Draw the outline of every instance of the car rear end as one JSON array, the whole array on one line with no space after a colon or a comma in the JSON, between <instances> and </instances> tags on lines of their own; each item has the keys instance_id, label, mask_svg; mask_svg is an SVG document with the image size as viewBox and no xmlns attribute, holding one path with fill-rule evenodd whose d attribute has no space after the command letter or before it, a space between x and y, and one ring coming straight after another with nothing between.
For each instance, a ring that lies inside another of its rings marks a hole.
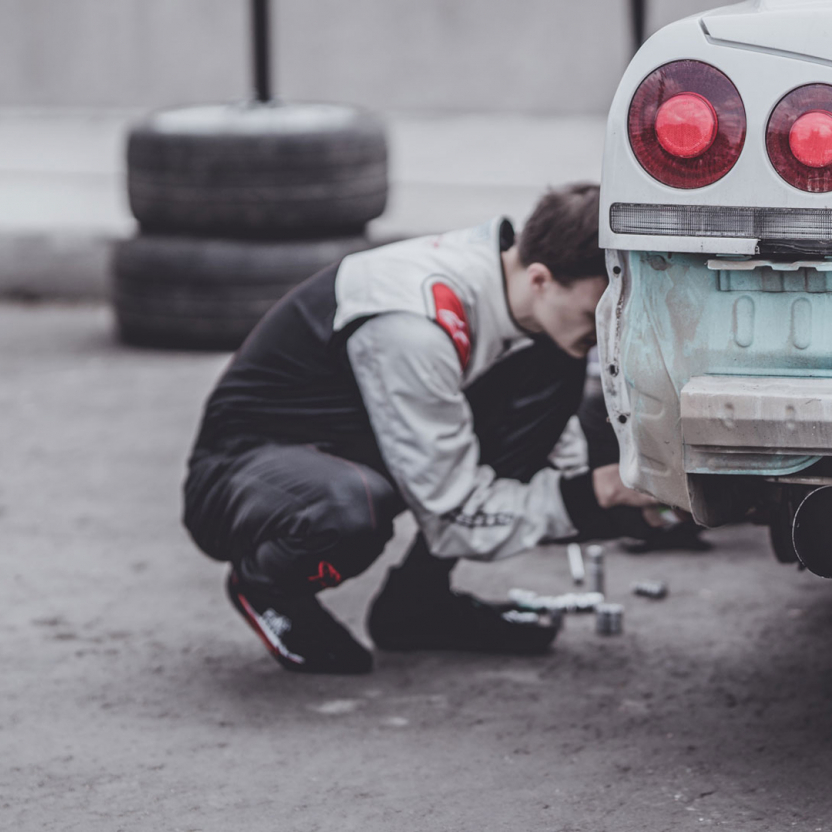
<instances>
[{"instance_id":1,"label":"car rear end","mask_svg":"<svg viewBox=\"0 0 832 832\"><path fill-rule=\"evenodd\" d=\"M623 77L609 116L601 195L601 245L606 249L610 286L598 310L602 379L608 407L622 450L622 476L625 483L692 513L697 521L712 526L756 515L771 523L776 553L784 560L794 560L793 522L796 512L809 550L819 534L809 517L832 515L832 476L832 3L816 0L755 0L678 21L655 34L636 55ZM832 565L808 563L816 572L832 571Z\"/></svg>"}]
</instances>

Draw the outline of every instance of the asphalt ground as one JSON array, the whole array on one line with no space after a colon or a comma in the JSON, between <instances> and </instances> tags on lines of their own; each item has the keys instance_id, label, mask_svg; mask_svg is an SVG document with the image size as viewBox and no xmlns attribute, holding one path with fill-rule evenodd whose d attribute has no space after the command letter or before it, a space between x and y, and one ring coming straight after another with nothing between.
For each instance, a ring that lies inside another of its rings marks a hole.
<instances>
[{"instance_id":1,"label":"asphalt ground","mask_svg":"<svg viewBox=\"0 0 832 832\"><path fill-rule=\"evenodd\" d=\"M142 351L117 345L106 305L0 304L0 530L5 578L0 585L2 671L0 678L0 828L26 832L37 830L225 832L230 829L379 832L389 830L539 830L549 832L680 832L714 826L731 830L823 832L831 828L829 779L832 730L832 584L774 562L762 529L744 526L707 533L715 547L711 552L629 555L609 547L607 596L625 604L625 634L614 638L596 635L591 617L570 616L550 655L534 658L432 653L378 653L374 674L358 677L303 677L281 670L223 597L224 567L198 553L178 522L184 463L204 399L227 355ZM572 589L564 548L547 547L498 564L463 564L456 572L457 586L497 599L516 586L551 594ZM363 614L388 565L401 557L414 527L405 515L381 561L359 578L321 597L364 640ZM665 579L671 594L662 602L631 596L633 579Z\"/></svg>"},{"instance_id":2,"label":"asphalt ground","mask_svg":"<svg viewBox=\"0 0 832 832\"><path fill-rule=\"evenodd\" d=\"M570 616L550 656L525 658L432 653L378 653L374 674L362 677L302 677L284 672L223 598L224 567L198 553L179 523L181 480L202 404L228 355L142 351L118 345L106 296L111 241L136 233L123 193L124 132L138 113L1 112L0 121L0 296L43 299L41 303L0 303L0 534L4 580L0 584L0 828L17 830L191 830L362 830L524 830L554 832L664 832L717 826L731 830L825 832L831 827L829 790L832 681L832 584L774 562L763 529L745 526L710 532L712 552L633 555L608 547L608 596L625 604L625 633L615 638L596 635L591 617ZM391 189L389 209L370 229L378 237L414 234L473 224L500 212L521 221L545 185L599 177L604 120L466 116L437 119L390 115ZM564 549L549 546L495 565L462 564L455 572L457 586L497 600L515 586L550 594L572 590ZM401 557L414 530L406 515L382 559L361 577L321 597L365 642L364 611L389 566ZM629 594L633 579L665 579L671 587L666 601L652 601Z\"/></svg>"}]
</instances>

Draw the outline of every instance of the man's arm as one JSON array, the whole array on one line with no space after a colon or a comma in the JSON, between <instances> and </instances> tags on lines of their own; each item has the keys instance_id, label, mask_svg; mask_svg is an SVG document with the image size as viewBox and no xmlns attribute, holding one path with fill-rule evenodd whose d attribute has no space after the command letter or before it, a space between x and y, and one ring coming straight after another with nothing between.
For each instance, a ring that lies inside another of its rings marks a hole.
<instances>
[{"instance_id":1,"label":"man's arm","mask_svg":"<svg viewBox=\"0 0 832 832\"><path fill-rule=\"evenodd\" d=\"M497 477L491 467L479 464L479 448L470 408L461 387L462 373L457 353L448 335L429 319L407 313L390 313L368 320L350 337L346 348L384 460L424 533L433 555L456 557L500 558L514 555L544 540L569 538L578 532L566 509L561 492L561 472L545 467L527 484Z\"/></svg>"}]
</instances>

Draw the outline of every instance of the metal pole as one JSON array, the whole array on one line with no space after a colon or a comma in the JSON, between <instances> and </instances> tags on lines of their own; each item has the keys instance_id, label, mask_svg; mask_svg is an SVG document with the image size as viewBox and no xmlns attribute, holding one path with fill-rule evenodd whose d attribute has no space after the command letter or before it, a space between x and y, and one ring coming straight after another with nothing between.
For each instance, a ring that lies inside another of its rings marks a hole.
<instances>
[{"instance_id":1,"label":"metal pole","mask_svg":"<svg viewBox=\"0 0 832 832\"><path fill-rule=\"evenodd\" d=\"M257 102L268 102L271 98L270 84L271 80L270 74L269 23L269 0L252 0L253 63L255 95Z\"/></svg>"},{"instance_id":2,"label":"metal pole","mask_svg":"<svg viewBox=\"0 0 832 832\"><path fill-rule=\"evenodd\" d=\"M634 52L638 50L644 42L645 36L646 0L631 0L632 29L635 48Z\"/></svg>"}]
</instances>

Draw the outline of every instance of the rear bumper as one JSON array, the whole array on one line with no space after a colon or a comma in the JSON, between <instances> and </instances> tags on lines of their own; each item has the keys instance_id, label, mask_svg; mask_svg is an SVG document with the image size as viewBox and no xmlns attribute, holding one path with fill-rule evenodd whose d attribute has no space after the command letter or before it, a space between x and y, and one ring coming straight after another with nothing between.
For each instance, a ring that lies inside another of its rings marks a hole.
<instances>
[{"instance_id":1,"label":"rear bumper","mask_svg":"<svg viewBox=\"0 0 832 832\"><path fill-rule=\"evenodd\" d=\"M702 376L692 378L682 387L680 401L681 432L684 449L684 465L686 473L710 473L730 471L743 472L740 456L745 455L787 455L819 457L829 453L832 448L832 378L775 378L747 376ZM733 457L738 464L734 467L726 457Z\"/></svg>"},{"instance_id":2,"label":"rear bumper","mask_svg":"<svg viewBox=\"0 0 832 832\"><path fill-rule=\"evenodd\" d=\"M758 261L726 262L696 255L611 250L606 253L610 284L598 309L598 333L604 394L621 450L621 472L624 483L688 511L707 524L709 497L702 492L702 475L745 475L771 477L793 475L832 453L832 326L832 286L824 270L829 262L785 264Z\"/></svg>"}]
</instances>

